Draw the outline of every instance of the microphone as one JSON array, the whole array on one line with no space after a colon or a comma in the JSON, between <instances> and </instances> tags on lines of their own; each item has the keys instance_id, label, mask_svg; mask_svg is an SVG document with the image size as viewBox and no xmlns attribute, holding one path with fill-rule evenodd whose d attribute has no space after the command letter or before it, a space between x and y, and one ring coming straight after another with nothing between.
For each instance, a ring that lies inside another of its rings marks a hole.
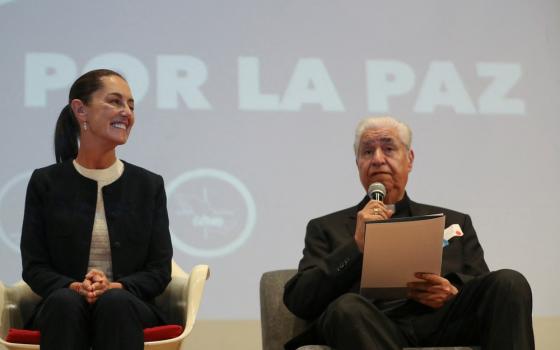
<instances>
[{"instance_id":1,"label":"microphone","mask_svg":"<svg viewBox=\"0 0 560 350\"><path fill-rule=\"evenodd\" d=\"M386 189L384 185L382 183L378 182L373 182L369 187L367 193L371 200L374 200L383 202L384 198L386 194Z\"/></svg>"}]
</instances>

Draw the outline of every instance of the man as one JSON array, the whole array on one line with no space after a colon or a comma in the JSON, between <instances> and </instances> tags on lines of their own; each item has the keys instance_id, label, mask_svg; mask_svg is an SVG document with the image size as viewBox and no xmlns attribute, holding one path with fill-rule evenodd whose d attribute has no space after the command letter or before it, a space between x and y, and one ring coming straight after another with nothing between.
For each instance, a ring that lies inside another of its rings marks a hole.
<instances>
[{"instance_id":1,"label":"man","mask_svg":"<svg viewBox=\"0 0 560 350\"><path fill-rule=\"evenodd\" d=\"M308 224L304 249L298 272L285 286L284 303L297 316L312 322L306 331L286 344L286 350L309 344L326 344L338 350L382 349L389 350L412 346L440 346L481 345L483 349L497 350L506 349L535 349L531 318L532 300L530 287L522 275L512 270L489 271L469 216L452 210L416 203L409 199L405 190L409 174L413 167L414 153L411 147L412 132L407 125L391 117L365 118L357 126L354 147L360 180L366 192L371 183L382 182L388 191L383 202L371 201L367 196L356 206L311 220ZM446 225L459 224L464 236L451 239L443 251L441 276L430 274L415 274L421 282L408 283L408 298L400 300L370 300L358 295L361 273L365 231L365 222L399 217L423 215L445 213Z\"/></svg>"}]
</instances>

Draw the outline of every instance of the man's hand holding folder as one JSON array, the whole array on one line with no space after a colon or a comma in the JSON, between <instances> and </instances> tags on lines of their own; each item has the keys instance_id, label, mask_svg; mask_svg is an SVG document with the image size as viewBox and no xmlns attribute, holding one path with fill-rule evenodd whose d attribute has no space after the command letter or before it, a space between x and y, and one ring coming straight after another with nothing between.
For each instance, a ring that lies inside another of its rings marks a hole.
<instances>
[{"instance_id":1,"label":"man's hand holding folder","mask_svg":"<svg viewBox=\"0 0 560 350\"><path fill-rule=\"evenodd\" d=\"M445 278L434 274L426 273L416 273L415 277L422 280L421 282L409 282L407 285L409 291L407 297L427 306L434 308L439 308L443 306L445 302L453 298L458 293L458 289L454 286Z\"/></svg>"}]
</instances>

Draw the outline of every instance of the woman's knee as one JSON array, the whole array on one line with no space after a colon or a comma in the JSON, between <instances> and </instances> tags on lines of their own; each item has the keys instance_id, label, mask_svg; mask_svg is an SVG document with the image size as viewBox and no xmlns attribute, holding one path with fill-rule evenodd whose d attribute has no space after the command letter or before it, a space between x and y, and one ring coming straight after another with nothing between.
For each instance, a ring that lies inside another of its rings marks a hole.
<instances>
[{"instance_id":1,"label":"woman's knee","mask_svg":"<svg viewBox=\"0 0 560 350\"><path fill-rule=\"evenodd\" d=\"M111 349L122 348L120 338L127 339L128 342L134 342L139 344L140 347L143 343L143 328L156 325L150 308L143 302L129 292L121 289L114 289L106 292L96 301L92 310L92 324L94 336L94 349Z\"/></svg>"},{"instance_id":2,"label":"woman's knee","mask_svg":"<svg viewBox=\"0 0 560 350\"><path fill-rule=\"evenodd\" d=\"M87 302L84 297L80 295L76 292L68 288L62 288L53 292L45 299L43 308L47 307L47 308L55 310L59 310L61 312L69 312L73 311L84 310L87 306Z\"/></svg>"},{"instance_id":3,"label":"woman's knee","mask_svg":"<svg viewBox=\"0 0 560 350\"><path fill-rule=\"evenodd\" d=\"M131 297L133 297L130 293L122 289L111 289L99 296L95 303L95 309L105 308L116 311L128 307Z\"/></svg>"},{"instance_id":4,"label":"woman's knee","mask_svg":"<svg viewBox=\"0 0 560 350\"><path fill-rule=\"evenodd\" d=\"M97 299L92 310L93 322L99 322L97 321L105 322L109 319L113 322L119 322L123 320L129 321L140 317L141 312L139 303L137 298L128 291L121 289L112 289L107 291Z\"/></svg>"},{"instance_id":5,"label":"woman's knee","mask_svg":"<svg viewBox=\"0 0 560 350\"><path fill-rule=\"evenodd\" d=\"M89 305L84 298L74 291L66 288L65 288L54 291L44 301L35 319L35 323L40 329L51 324L63 325L82 328L87 325L89 318Z\"/></svg>"}]
</instances>

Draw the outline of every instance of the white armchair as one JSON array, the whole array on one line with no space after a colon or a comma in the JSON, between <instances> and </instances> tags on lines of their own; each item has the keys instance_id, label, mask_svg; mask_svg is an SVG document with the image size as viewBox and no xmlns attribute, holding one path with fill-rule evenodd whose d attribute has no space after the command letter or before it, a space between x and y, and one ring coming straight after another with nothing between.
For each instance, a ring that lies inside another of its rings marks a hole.
<instances>
[{"instance_id":1,"label":"white armchair","mask_svg":"<svg viewBox=\"0 0 560 350\"><path fill-rule=\"evenodd\" d=\"M193 328L201 301L205 283L209 276L209 267L205 265L196 265L188 275L173 260L172 271L172 280L164 292L156 298L156 303L169 318L172 323L183 326L183 331L179 336L169 339L145 342L143 348L153 350L179 350ZM25 282L21 281L7 288L0 280L0 350L2 345L9 350L23 349L38 350L40 345L13 343L5 341L9 328L23 328L23 323L30 315L35 305L40 301L40 297L33 292Z\"/></svg>"}]
</instances>

